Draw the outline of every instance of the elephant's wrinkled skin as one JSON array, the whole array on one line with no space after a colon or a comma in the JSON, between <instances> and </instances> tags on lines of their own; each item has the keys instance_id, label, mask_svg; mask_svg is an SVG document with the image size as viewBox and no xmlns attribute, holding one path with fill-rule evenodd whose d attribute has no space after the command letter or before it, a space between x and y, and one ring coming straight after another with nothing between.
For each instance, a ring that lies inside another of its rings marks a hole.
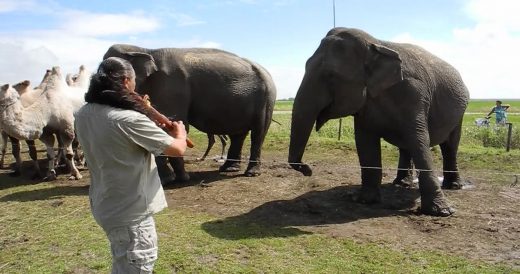
<instances>
[{"instance_id":1,"label":"elephant's wrinkled skin","mask_svg":"<svg viewBox=\"0 0 520 274\"><path fill-rule=\"evenodd\" d=\"M469 97L468 91L459 74L452 66L418 46L381 41L360 30L343 28L335 28L330 30L316 51L307 61L305 74L295 99L292 117L291 139L288 159L292 166L306 175L311 175L312 171L308 165L302 163L303 153L315 121L317 130L330 119L354 115L355 139L360 165L373 168L361 168L362 186L358 198L359 202L370 203L380 202L380 185L382 180L380 139L382 138L400 149L399 168L409 168L411 159L420 172L419 179L422 212L429 215L448 216L454 212L445 198L438 181L431 171L433 167L430 146L440 144L442 152L444 176L443 188L458 188L461 182L457 169L457 153L461 132L462 119ZM405 171L399 171L397 180L407 175Z\"/></svg>"},{"instance_id":2,"label":"elephant's wrinkled skin","mask_svg":"<svg viewBox=\"0 0 520 274\"><path fill-rule=\"evenodd\" d=\"M261 148L270 124L276 96L276 88L269 73L260 65L231 53L216 49L190 48L174 48L148 49L135 46L118 44L110 47L104 56L104 59L114 56L123 58L131 62L136 72L136 90L142 94L148 94L154 107L168 117L182 121L208 134L229 135L230 145L227 156L227 161L220 167L220 171L238 171L239 167L242 147L247 134L251 131L251 146L249 164L245 172L248 177L260 174L260 164ZM182 158L175 158L176 163L172 163L177 179L181 181L189 179L185 171Z\"/></svg>"}]
</instances>

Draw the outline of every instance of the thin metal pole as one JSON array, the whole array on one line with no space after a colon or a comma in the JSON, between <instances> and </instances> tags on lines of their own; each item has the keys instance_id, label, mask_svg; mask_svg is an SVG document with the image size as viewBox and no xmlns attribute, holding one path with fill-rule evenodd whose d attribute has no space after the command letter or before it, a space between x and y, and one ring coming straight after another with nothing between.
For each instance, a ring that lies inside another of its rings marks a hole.
<instances>
[{"instance_id":1,"label":"thin metal pole","mask_svg":"<svg viewBox=\"0 0 520 274\"><path fill-rule=\"evenodd\" d=\"M333 0L333 27L337 26L336 25L335 9L335 0Z\"/></svg>"},{"instance_id":2,"label":"thin metal pole","mask_svg":"<svg viewBox=\"0 0 520 274\"><path fill-rule=\"evenodd\" d=\"M341 140L342 132L342 118L340 118L339 121L338 136L338 140ZM335 0L333 0L333 25L334 29L336 27L336 23L335 8Z\"/></svg>"}]
</instances>

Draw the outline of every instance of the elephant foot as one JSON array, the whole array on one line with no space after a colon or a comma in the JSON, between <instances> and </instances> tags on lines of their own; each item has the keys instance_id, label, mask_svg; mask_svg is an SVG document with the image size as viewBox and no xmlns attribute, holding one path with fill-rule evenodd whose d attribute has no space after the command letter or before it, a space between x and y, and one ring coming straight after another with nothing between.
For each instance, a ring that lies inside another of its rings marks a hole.
<instances>
[{"instance_id":1,"label":"elephant foot","mask_svg":"<svg viewBox=\"0 0 520 274\"><path fill-rule=\"evenodd\" d=\"M421 201L421 205L420 212L424 214L433 216L446 217L451 215L455 213L455 209L450 206L447 202L445 198L441 197L440 198L436 198L432 201L430 202L426 202L422 200Z\"/></svg>"},{"instance_id":2,"label":"elephant foot","mask_svg":"<svg viewBox=\"0 0 520 274\"><path fill-rule=\"evenodd\" d=\"M412 188L414 185L414 177L412 176L408 176L401 178L397 177L393 180L392 184L395 185L407 188Z\"/></svg>"},{"instance_id":3,"label":"elephant foot","mask_svg":"<svg viewBox=\"0 0 520 274\"><path fill-rule=\"evenodd\" d=\"M219 168L219 172L235 172L240 171L240 163L238 162L227 161Z\"/></svg>"},{"instance_id":4,"label":"elephant foot","mask_svg":"<svg viewBox=\"0 0 520 274\"><path fill-rule=\"evenodd\" d=\"M186 173L182 173L184 174L179 174L175 176L174 182L186 182L190 180L190 176Z\"/></svg>"},{"instance_id":5,"label":"elephant foot","mask_svg":"<svg viewBox=\"0 0 520 274\"><path fill-rule=\"evenodd\" d=\"M169 184L174 184L175 182L175 178L174 174L172 174L164 178L160 176L161 184L164 186L171 185Z\"/></svg>"},{"instance_id":6,"label":"elephant foot","mask_svg":"<svg viewBox=\"0 0 520 274\"><path fill-rule=\"evenodd\" d=\"M472 183L467 181L464 181L460 179L454 180L448 180L444 179L441 187L442 189L459 190L465 188L466 188L472 185Z\"/></svg>"},{"instance_id":7,"label":"elephant foot","mask_svg":"<svg viewBox=\"0 0 520 274\"><path fill-rule=\"evenodd\" d=\"M356 202L366 204L373 204L380 203L381 201L381 195L379 189L364 189L362 188L358 193L358 194L355 200Z\"/></svg>"},{"instance_id":8,"label":"elephant foot","mask_svg":"<svg viewBox=\"0 0 520 274\"><path fill-rule=\"evenodd\" d=\"M9 176L13 177L17 177L21 176L21 171L19 170L13 170L13 172L9 173Z\"/></svg>"},{"instance_id":9,"label":"elephant foot","mask_svg":"<svg viewBox=\"0 0 520 274\"><path fill-rule=\"evenodd\" d=\"M44 179L44 181L53 181L57 179L56 173L53 169L52 171L49 171L47 175Z\"/></svg>"},{"instance_id":10,"label":"elephant foot","mask_svg":"<svg viewBox=\"0 0 520 274\"><path fill-rule=\"evenodd\" d=\"M291 163L290 166L295 170L300 172L305 176L312 176L312 170L309 165L301 163Z\"/></svg>"},{"instance_id":11,"label":"elephant foot","mask_svg":"<svg viewBox=\"0 0 520 274\"><path fill-rule=\"evenodd\" d=\"M247 168L245 173L243 174L247 177L255 177L260 175L261 174L260 169L260 164L254 164L256 165L251 165Z\"/></svg>"},{"instance_id":12,"label":"elephant foot","mask_svg":"<svg viewBox=\"0 0 520 274\"><path fill-rule=\"evenodd\" d=\"M45 177L39 172L36 172L31 176L31 180L41 180Z\"/></svg>"}]
</instances>

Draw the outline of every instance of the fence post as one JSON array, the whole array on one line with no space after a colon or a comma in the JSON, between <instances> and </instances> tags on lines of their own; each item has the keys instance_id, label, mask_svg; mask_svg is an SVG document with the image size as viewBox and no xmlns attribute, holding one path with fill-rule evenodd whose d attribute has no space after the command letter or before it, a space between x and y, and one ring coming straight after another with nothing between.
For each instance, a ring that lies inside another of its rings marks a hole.
<instances>
[{"instance_id":1,"label":"fence post","mask_svg":"<svg viewBox=\"0 0 520 274\"><path fill-rule=\"evenodd\" d=\"M338 136L338 140L341 140L342 130L342 118L340 118L339 121Z\"/></svg>"},{"instance_id":2,"label":"fence post","mask_svg":"<svg viewBox=\"0 0 520 274\"><path fill-rule=\"evenodd\" d=\"M507 138L506 151L509 152L510 150L512 134L512 123L509 122L505 124L509 125L508 126L508 134Z\"/></svg>"}]
</instances>

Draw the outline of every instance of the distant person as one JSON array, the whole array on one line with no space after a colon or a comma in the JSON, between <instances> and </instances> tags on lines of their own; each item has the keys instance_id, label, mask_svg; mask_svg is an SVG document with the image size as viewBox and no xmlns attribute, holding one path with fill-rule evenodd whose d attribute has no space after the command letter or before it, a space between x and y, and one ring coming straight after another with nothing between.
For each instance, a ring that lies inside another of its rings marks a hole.
<instances>
[{"instance_id":1,"label":"distant person","mask_svg":"<svg viewBox=\"0 0 520 274\"><path fill-rule=\"evenodd\" d=\"M499 125L505 125L505 124L507 121L507 112L506 114L507 109L511 106L507 105L502 105L502 101L498 100L496 102L496 106L492 108L492 109L487 116L488 117L492 116L490 115L494 113L495 113L496 124Z\"/></svg>"}]
</instances>

